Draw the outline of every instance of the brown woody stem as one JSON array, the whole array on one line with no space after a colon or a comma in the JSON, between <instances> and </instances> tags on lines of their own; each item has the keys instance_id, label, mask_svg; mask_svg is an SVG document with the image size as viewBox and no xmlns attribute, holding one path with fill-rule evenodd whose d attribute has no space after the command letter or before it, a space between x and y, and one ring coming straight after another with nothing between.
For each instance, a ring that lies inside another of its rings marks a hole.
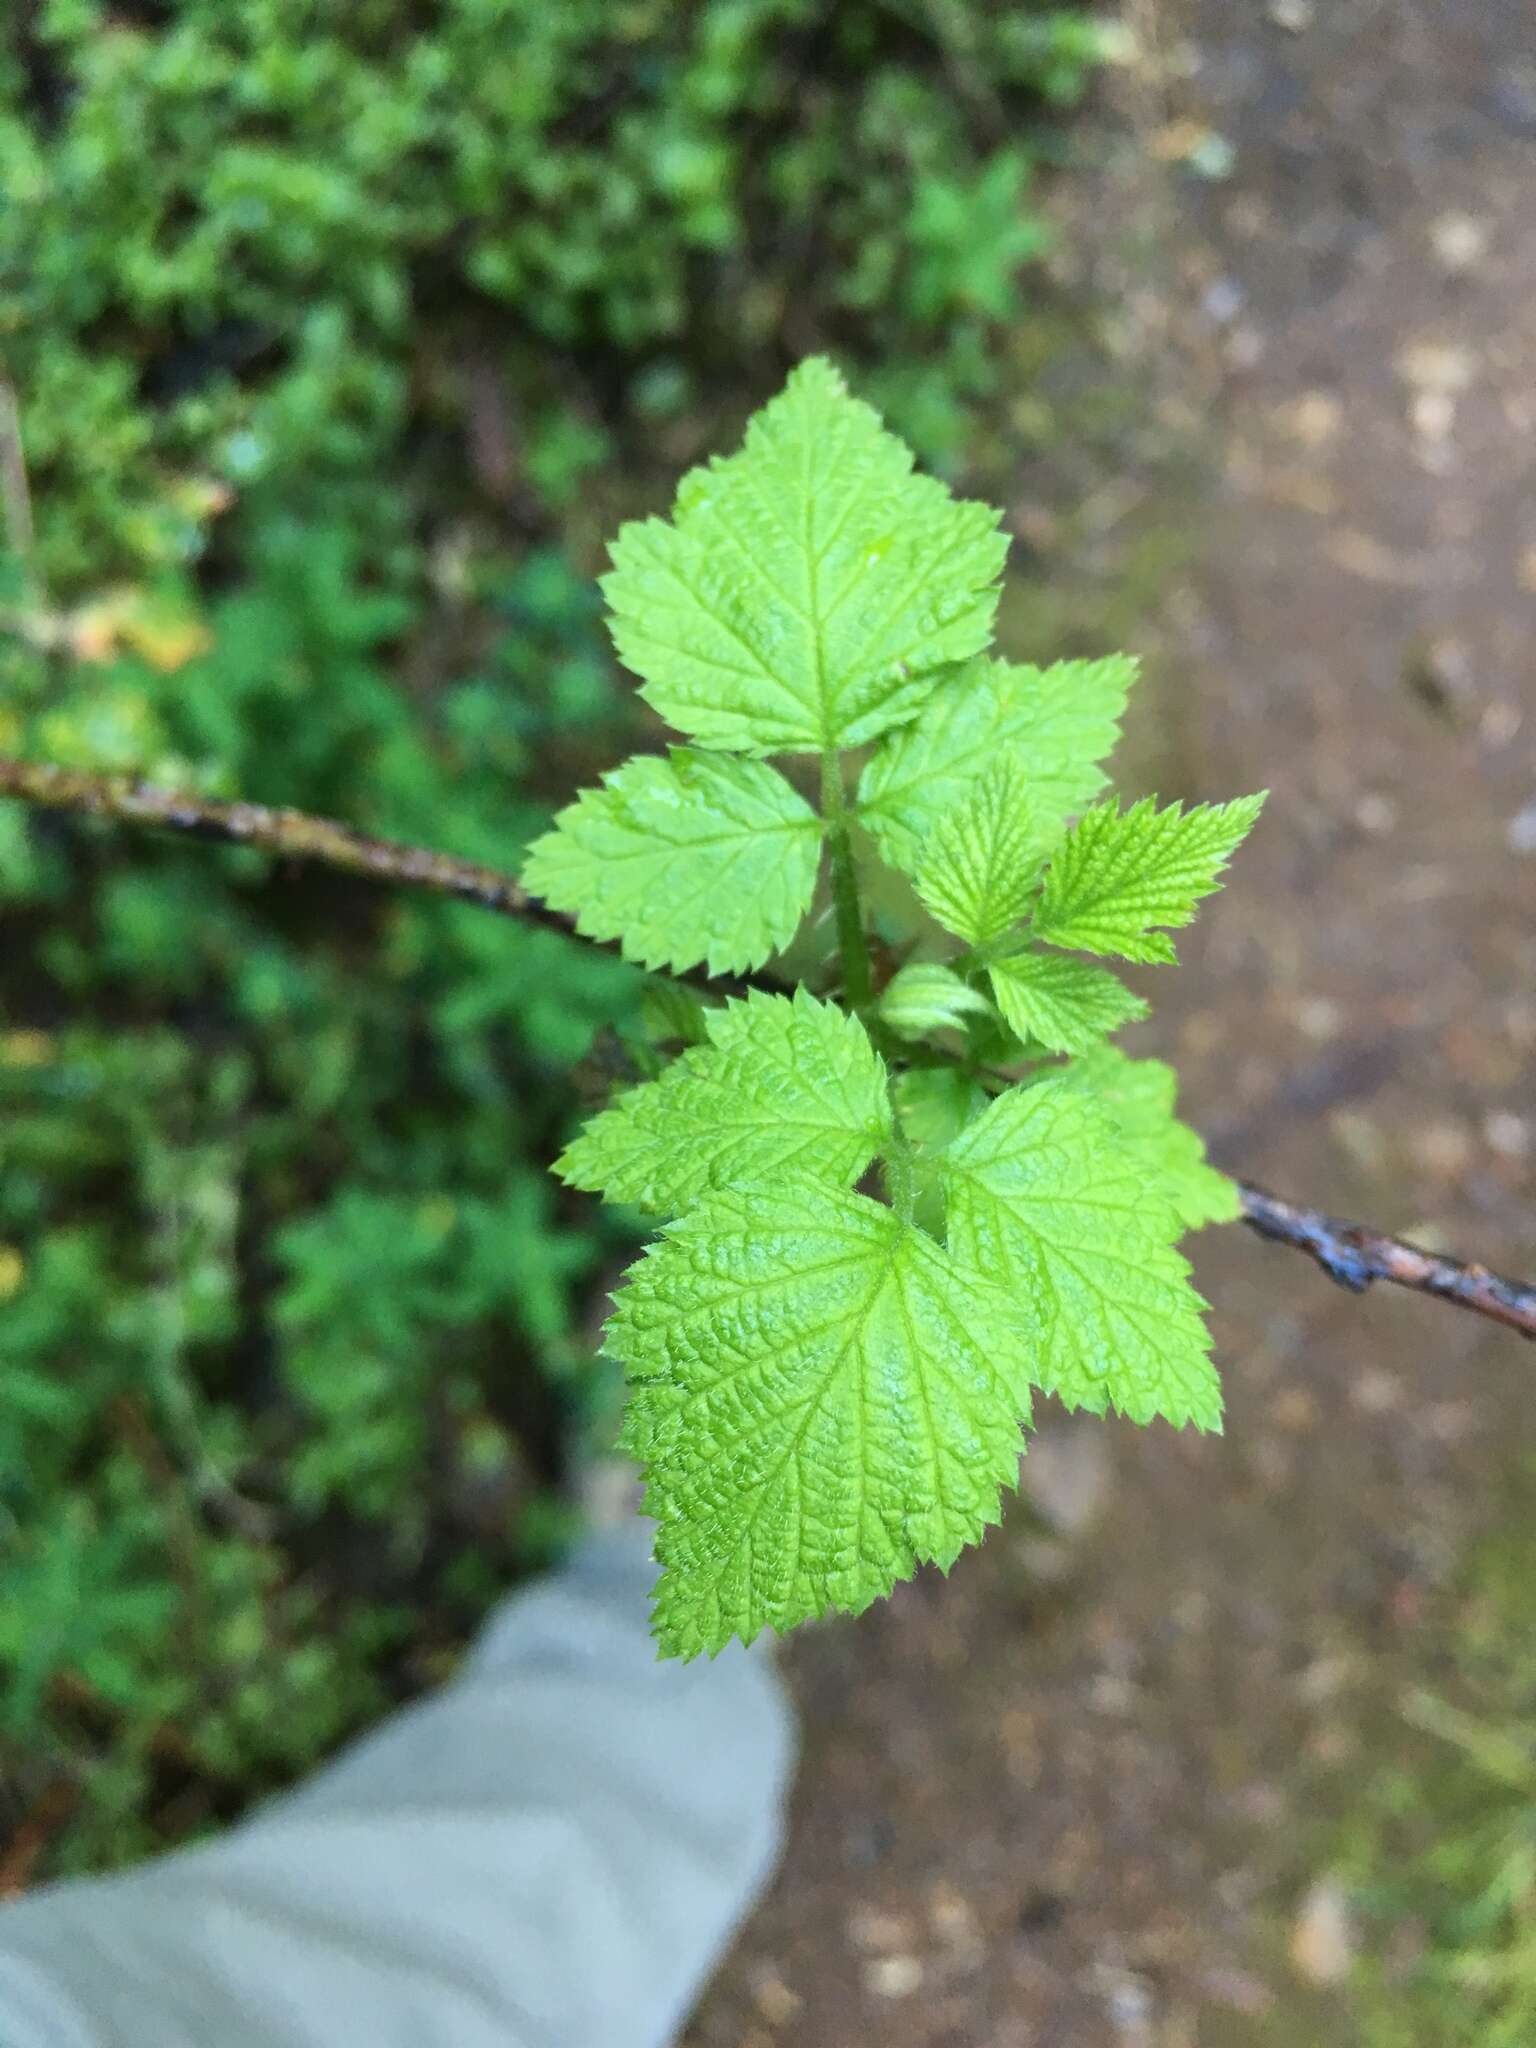
<instances>
[{"instance_id":1,"label":"brown woody stem","mask_svg":"<svg viewBox=\"0 0 1536 2048\"><path fill-rule=\"evenodd\" d=\"M316 864L383 883L423 890L467 901L520 920L572 932L573 922L533 900L514 877L493 869L430 850L366 835L342 824L312 814L239 800L221 801L163 789L131 777L94 775L0 756L0 793L40 807L95 816L112 821L254 848L278 858Z\"/></svg>"},{"instance_id":2,"label":"brown woody stem","mask_svg":"<svg viewBox=\"0 0 1536 2048\"><path fill-rule=\"evenodd\" d=\"M1239 1181L1244 1222L1261 1237L1307 1253L1335 1283L1361 1294L1378 1280L1430 1295L1501 1323L1529 1339L1536 1339L1536 1287L1501 1277L1480 1264L1438 1254L1360 1225L1289 1203L1252 1184Z\"/></svg>"},{"instance_id":3,"label":"brown woody stem","mask_svg":"<svg viewBox=\"0 0 1536 2048\"><path fill-rule=\"evenodd\" d=\"M414 888L472 903L512 918L570 933L573 922L533 900L513 876L438 852L367 835L321 816L242 801L219 801L162 789L130 777L92 775L0 756L0 797L14 797L31 805L253 848L281 859L308 862L389 885ZM1437 1254L1368 1228L1284 1201L1251 1183L1239 1182L1244 1220L1258 1235L1308 1254L1336 1283L1361 1293L1378 1280L1437 1297L1536 1339L1536 1286L1503 1278L1480 1264ZM845 976L859 983L858 954L850 965L845 952Z\"/></svg>"}]
</instances>

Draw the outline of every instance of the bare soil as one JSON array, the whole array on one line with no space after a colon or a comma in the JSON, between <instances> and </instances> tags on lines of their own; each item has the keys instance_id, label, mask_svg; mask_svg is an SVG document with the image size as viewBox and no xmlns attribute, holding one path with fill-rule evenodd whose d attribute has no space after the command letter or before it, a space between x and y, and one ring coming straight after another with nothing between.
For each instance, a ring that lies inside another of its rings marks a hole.
<instances>
[{"instance_id":1,"label":"bare soil","mask_svg":"<svg viewBox=\"0 0 1536 2048\"><path fill-rule=\"evenodd\" d=\"M1177 1059L1189 1109L1224 1162L1289 1194L1530 1273L1536 1264L1536 23L1527 0L1195 0L1126 76L1136 126L1074 222L1085 265L1124 288L1112 318L1157 419L1196 454L1188 565L1138 638L1154 669L1128 749L1133 778L1172 796L1274 791L1260 834L1168 980L1139 1046ZM1025 1471L1066 1534L1049 1541L1026 1503L983 1549L852 1623L806 1633L784 1652L804 1720L805 1750L786 1864L693 2023L692 2048L1181 2048L1355 2040L1348 1978L1333 1987L1325 1871L1331 1821L1391 1749L1399 1690L1444 1670L1435 1596L1467 1542L1506 1509L1508 1474L1536 1448L1536 1355L1516 1338L1415 1297L1347 1297L1304 1262L1231 1228L1196 1244L1230 1397L1224 1438L1049 1419ZM1119 539L1110 513L1100 553L1112 578Z\"/></svg>"}]
</instances>

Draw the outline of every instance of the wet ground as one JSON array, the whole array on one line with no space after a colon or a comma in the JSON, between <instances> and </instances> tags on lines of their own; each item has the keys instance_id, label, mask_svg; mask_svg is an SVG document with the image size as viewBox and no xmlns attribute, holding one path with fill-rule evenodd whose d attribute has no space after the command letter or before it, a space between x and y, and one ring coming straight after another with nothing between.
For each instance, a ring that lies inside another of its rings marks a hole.
<instances>
[{"instance_id":1,"label":"wet ground","mask_svg":"<svg viewBox=\"0 0 1536 2048\"><path fill-rule=\"evenodd\" d=\"M1127 754L1133 780L1173 796L1273 789L1262 830L1165 985L1139 1049L1171 1052L1186 1077L1186 1105L1225 1163L1290 1194L1531 1273L1536 1266L1536 26L1527 0L1194 0L1125 78L1130 135L1080 231L1086 266L1130 285L1114 319L1140 342L1149 405L1195 457L1188 566L1137 637L1154 668ZM785 1653L806 1726L806 1752L785 1868L695 2020L692 2048L1200 2048L1358 2038L1327 1866L1331 1824L1389 1748L1402 1685L1444 1672L1435 1598L1469 1541L1504 1510L1506 1476L1536 1449L1536 1353L1513 1337L1415 1297L1351 1299L1298 1259L1229 1228L1196 1245L1230 1394L1224 1439L1052 1420L1030 1460L1041 1508L1069 1533L1050 1540L1023 1510L980 1551L852 1624L805 1633Z\"/></svg>"}]
</instances>

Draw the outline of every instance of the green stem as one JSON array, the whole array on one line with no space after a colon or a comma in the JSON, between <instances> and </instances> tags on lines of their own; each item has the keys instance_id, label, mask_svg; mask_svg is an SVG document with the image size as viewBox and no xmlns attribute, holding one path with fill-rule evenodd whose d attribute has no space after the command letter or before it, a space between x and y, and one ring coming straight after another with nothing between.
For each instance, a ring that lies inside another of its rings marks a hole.
<instances>
[{"instance_id":1,"label":"green stem","mask_svg":"<svg viewBox=\"0 0 1536 2048\"><path fill-rule=\"evenodd\" d=\"M871 964L864 927L852 841L850 819L837 751L829 749L822 754L822 805L831 869L833 900L845 1000L851 1009L859 1010L871 1003L873 992Z\"/></svg>"},{"instance_id":2,"label":"green stem","mask_svg":"<svg viewBox=\"0 0 1536 2048\"><path fill-rule=\"evenodd\" d=\"M884 1157L883 1172L888 1200L894 1212L909 1224L916 1219L916 1194L915 1156L911 1146L894 1115L895 1106L893 1101L893 1126L891 1140Z\"/></svg>"}]
</instances>

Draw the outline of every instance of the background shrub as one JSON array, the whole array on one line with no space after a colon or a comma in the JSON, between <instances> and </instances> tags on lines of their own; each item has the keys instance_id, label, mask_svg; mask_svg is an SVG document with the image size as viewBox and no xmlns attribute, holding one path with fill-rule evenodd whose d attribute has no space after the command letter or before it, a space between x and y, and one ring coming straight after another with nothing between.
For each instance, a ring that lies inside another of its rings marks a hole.
<instances>
[{"instance_id":1,"label":"background shrub","mask_svg":"<svg viewBox=\"0 0 1536 2048\"><path fill-rule=\"evenodd\" d=\"M955 0L564 0L38 0L0 29L0 366L20 401L35 506L36 548L4 565L0 748L309 807L509 867L558 801L623 751L632 696L617 690L592 580L599 539L815 346L833 346L932 463L964 467L1045 237L1028 195L1044 114L1083 92L1096 40L1080 14ZM625 1243L623 1223L559 1192L543 1169L569 1127L599 1026L640 1029L642 978L617 962L469 910L271 870L258 857L138 842L1 806L0 1305L0 1822L48 1813L53 1868L110 1863L232 1813L444 1664L507 1579L562 1541L565 1447L608 1414L612 1390L590 1358L591 1303Z\"/></svg>"}]
</instances>

